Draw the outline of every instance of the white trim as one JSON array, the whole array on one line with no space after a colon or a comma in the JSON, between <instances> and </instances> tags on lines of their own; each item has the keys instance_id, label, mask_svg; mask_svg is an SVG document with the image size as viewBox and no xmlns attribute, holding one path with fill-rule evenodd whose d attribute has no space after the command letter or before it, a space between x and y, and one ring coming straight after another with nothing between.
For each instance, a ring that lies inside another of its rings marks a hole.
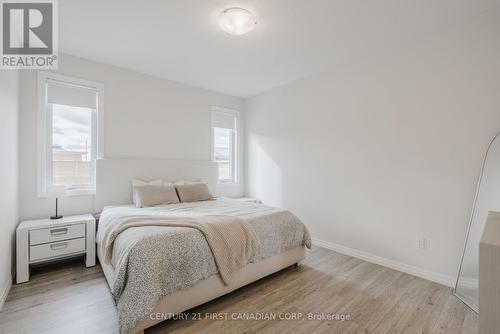
<instances>
[{"instance_id":1,"label":"white trim","mask_svg":"<svg viewBox=\"0 0 500 334\"><path fill-rule=\"evenodd\" d=\"M2 291L2 292L0 295L0 311L1 311L3 307L9 293L12 286L12 281L13 283L12 277L10 277L6 285Z\"/></svg>"},{"instance_id":2,"label":"white trim","mask_svg":"<svg viewBox=\"0 0 500 334\"><path fill-rule=\"evenodd\" d=\"M93 149L96 155L94 158L100 158L104 157L104 85L101 83L50 72L38 71L37 86L37 197L46 197L47 153L47 112L46 107L47 93L45 83L49 82L65 84L81 89L91 89L97 91L97 105L96 110L97 114L96 125L96 136L97 140L91 145L96 145ZM67 196L91 195L96 193L94 189L79 189L68 191ZM93 180L95 181L95 174Z\"/></svg>"},{"instance_id":3,"label":"white trim","mask_svg":"<svg viewBox=\"0 0 500 334\"><path fill-rule=\"evenodd\" d=\"M461 277L458 282L459 282L459 286L464 288L471 289L479 289L479 279L463 277Z\"/></svg>"},{"instance_id":4,"label":"white trim","mask_svg":"<svg viewBox=\"0 0 500 334\"><path fill-rule=\"evenodd\" d=\"M455 278L447 275L442 274L394 260L385 258L366 252L354 249L341 245L321 240L316 238L312 238L313 244L330 250L357 258L386 267L412 275L428 280L450 287L453 287L455 282Z\"/></svg>"},{"instance_id":5,"label":"white trim","mask_svg":"<svg viewBox=\"0 0 500 334\"><path fill-rule=\"evenodd\" d=\"M234 162L233 172L234 176L234 182L229 181L223 182L218 181L217 186L219 188L232 188L241 186L242 172L242 142L241 119L240 111L238 110L223 107L215 106L211 106L210 109L211 113L210 126L211 137L210 150L210 156L212 161L216 161L214 159L214 114L217 113L223 113L228 114L235 117L236 121L235 130L236 134L234 138L235 143L233 148Z\"/></svg>"},{"instance_id":6,"label":"white trim","mask_svg":"<svg viewBox=\"0 0 500 334\"><path fill-rule=\"evenodd\" d=\"M45 150L46 142L46 117L47 111L45 109L46 105L45 103L47 95L46 88L44 84L47 73L39 71L37 79L37 153L37 196L42 198L46 191L45 184L43 181L47 175L46 166L47 168L46 159L46 148Z\"/></svg>"}]
</instances>

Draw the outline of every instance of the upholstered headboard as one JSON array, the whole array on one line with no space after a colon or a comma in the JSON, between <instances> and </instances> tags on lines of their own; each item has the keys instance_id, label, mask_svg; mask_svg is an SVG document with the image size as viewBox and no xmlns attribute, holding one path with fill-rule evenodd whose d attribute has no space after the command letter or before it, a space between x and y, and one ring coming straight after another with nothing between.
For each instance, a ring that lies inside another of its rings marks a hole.
<instances>
[{"instance_id":1,"label":"upholstered headboard","mask_svg":"<svg viewBox=\"0 0 500 334\"><path fill-rule=\"evenodd\" d=\"M210 161L184 160L167 160L135 159L109 159L98 159L96 162L96 183L95 206L96 213L102 211L103 206L129 204L132 202L132 194L131 179L136 178L146 180L161 178L168 181L189 180L201 180L208 183L210 188L214 193L217 181L218 173L217 163Z\"/></svg>"}]
</instances>

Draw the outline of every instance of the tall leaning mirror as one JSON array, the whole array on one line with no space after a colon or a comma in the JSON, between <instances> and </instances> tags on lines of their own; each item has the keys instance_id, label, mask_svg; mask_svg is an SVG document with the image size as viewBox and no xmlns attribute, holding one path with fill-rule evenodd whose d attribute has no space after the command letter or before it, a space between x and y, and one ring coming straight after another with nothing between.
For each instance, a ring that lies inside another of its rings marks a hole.
<instances>
[{"instance_id":1,"label":"tall leaning mirror","mask_svg":"<svg viewBox=\"0 0 500 334\"><path fill-rule=\"evenodd\" d=\"M500 211L500 132L492 140L487 150L482 166L469 224L462 260L454 291L455 295L475 311L478 312L479 264L479 245L487 217L489 211Z\"/></svg>"}]
</instances>

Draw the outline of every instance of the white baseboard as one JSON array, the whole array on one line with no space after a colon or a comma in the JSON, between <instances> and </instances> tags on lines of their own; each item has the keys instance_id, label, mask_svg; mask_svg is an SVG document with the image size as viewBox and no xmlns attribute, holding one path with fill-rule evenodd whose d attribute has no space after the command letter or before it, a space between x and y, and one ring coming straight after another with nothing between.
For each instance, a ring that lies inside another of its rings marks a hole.
<instances>
[{"instance_id":1,"label":"white baseboard","mask_svg":"<svg viewBox=\"0 0 500 334\"><path fill-rule=\"evenodd\" d=\"M12 278L9 278L8 282L7 280L7 283L1 292L0 297L0 311L1 311L8 295L10 290L12 286L13 281Z\"/></svg>"},{"instance_id":2,"label":"white baseboard","mask_svg":"<svg viewBox=\"0 0 500 334\"><path fill-rule=\"evenodd\" d=\"M340 253L354 257L383 266L409 274L444 285L452 288L455 284L456 279L450 276L430 271L425 269L410 265L397 261L385 258L362 251L354 249L341 245L321 240L316 238L312 238L313 244Z\"/></svg>"}]
</instances>

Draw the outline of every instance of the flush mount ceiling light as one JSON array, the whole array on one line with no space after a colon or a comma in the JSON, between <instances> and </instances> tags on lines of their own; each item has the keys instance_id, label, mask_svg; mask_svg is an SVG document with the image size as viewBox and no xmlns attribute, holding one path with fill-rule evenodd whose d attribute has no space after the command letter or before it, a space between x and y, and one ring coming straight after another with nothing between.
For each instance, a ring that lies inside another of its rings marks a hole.
<instances>
[{"instance_id":1,"label":"flush mount ceiling light","mask_svg":"<svg viewBox=\"0 0 500 334\"><path fill-rule=\"evenodd\" d=\"M226 32L233 35L241 35L247 33L252 30L257 22L253 14L249 11L245 9L241 8L233 7L235 8L229 8L222 11L220 16L219 23L220 28Z\"/></svg>"}]
</instances>

